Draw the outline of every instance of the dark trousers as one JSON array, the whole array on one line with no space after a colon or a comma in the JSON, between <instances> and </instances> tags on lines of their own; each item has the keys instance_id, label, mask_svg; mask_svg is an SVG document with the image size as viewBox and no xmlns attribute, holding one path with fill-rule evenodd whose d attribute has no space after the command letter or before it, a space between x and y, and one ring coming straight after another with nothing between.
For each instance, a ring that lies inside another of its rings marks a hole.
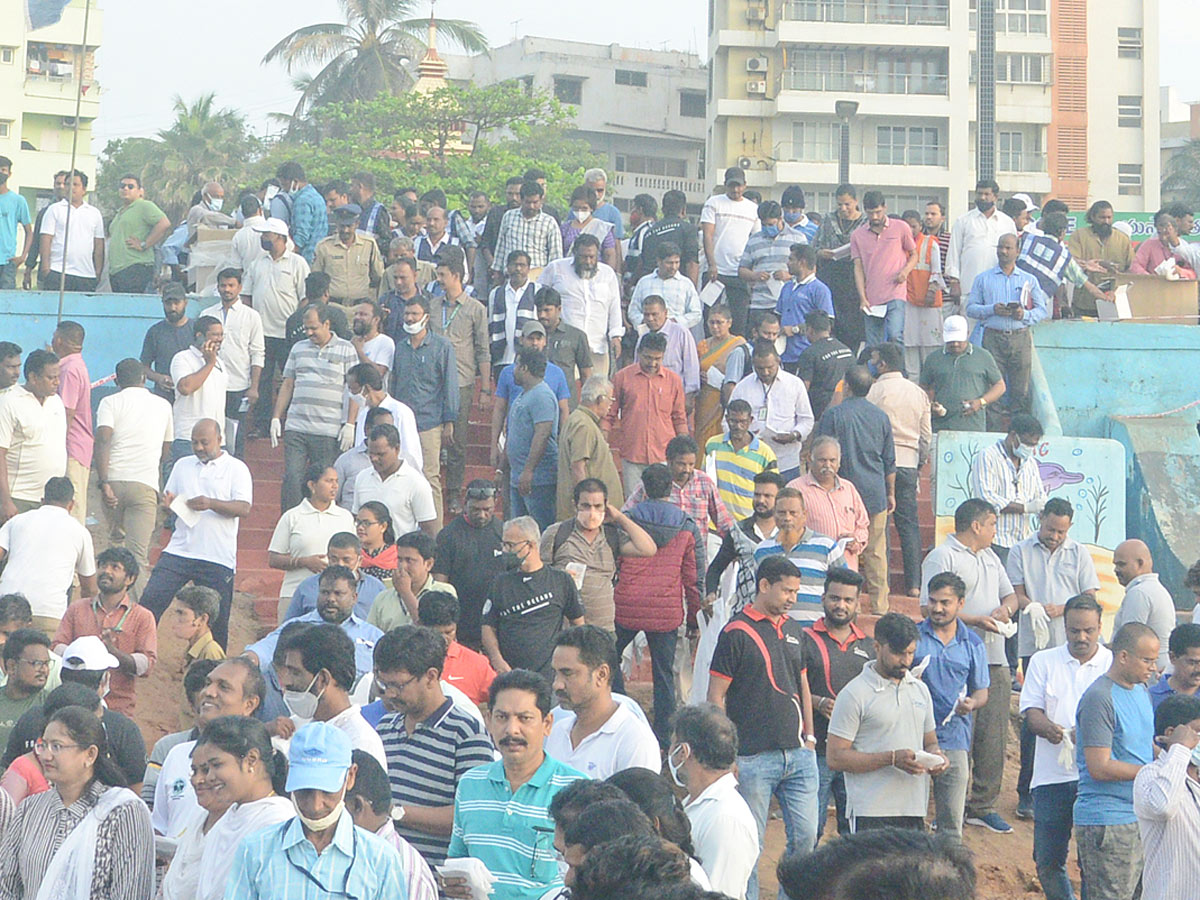
<instances>
[{"instance_id":1,"label":"dark trousers","mask_svg":"<svg viewBox=\"0 0 1200 900\"><path fill-rule=\"evenodd\" d=\"M263 368L260 378L260 396L254 412L254 420L262 431L265 432L271 418L275 397L275 383L276 369L281 377L290 349L289 343L285 338L264 337L265 351Z\"/></svg>"},{"instance_id":2,"label":"dark trousers","mask_svg":"<svg viewBox=\"0 0 1200 900\"><path fill-rule=\"evenodd\" d=\"M674 685L674 663L677 640L677 630L667 632L645 632L651 658L653 686L653 729L663 748L667 747L670 741L670 723L676 709L676 699ZM617 658L620 659L625 649L634 639L639 632L627 629L618 624L615 628L617 639Z\"/></svg>"},{"instance_id":3,"label":"dark trousers","mask_svg":"<svg viewBox=\"0 0 1200 900\"><path fill-rule=\"evenodd\" d=\"M925 831L925 823L923 818L918 816L896 816L876 817L856 816L851 819L851 829L855 833L886 828L898 828L908 830Z\"/></svg>"},{"instance_id":4,"label":"dark trousers","mask_svg":"<svg viewBox=\"0 0 1200 900\"><path fill-rule=\"evenodd\" d=\"M72 275L65 275L65 290L69 292L83 292L92 293L96 291L99 279ZM62 286L64 277L61 273L51 270L39 284L39 289L49 291L58 291Z\"/></svg>"},{"instance_id":5,"label":"dark trousers","mask_svg":"<svg viewBox=\"0 0 1200 900\"><path fill-rule=\"evenodd\" d=\"M1047 900L1076 900L1066 870L1073 823L1073 808L1078 786L1077 780L1059 783L1040 785L1032 790L1034 809L1034 829L1033 856L1039 880Z\"/></svg>"},{"instance_id":6,"label":"dark trousers","mask_svg":"<svg viewBox=\"0 0 1200 900\"><path fill-rule=\"evenodd\" d=\"M152 612L157 622L170 604L176 593L188 583L211 588L220 595L220 605L217 619L211 625L214 638L224 648L228 648L228 632L233 593L234 570L213 562L179 556L165 552L160 557L141 595L140 603Z\"/></svg>"},{"instance_id":7,"label":"dark trousers","mask_svg":"<svg viewBox=\"0 0 1200 900\"><path fill-rule=\"evenodd\" d=\"M474 381L468 386L460 386L460 412L454 428L454 440L445 445L446 469L446 490L452 501L461 503L461 496L465 474L467 442L469 437L469 428L475 389Z\"/></svg>"},{"instance_id":8,"label":"dark trousers","mask_svg":"<svg viewBox=\"0 0 1200 900\"><path fill-rule=\"evenodd\" d=\"M1005 430L1003 423L1004 411L1011 415L1028 412L1030 407L1029 395L1032 351L1031 329L1026 328L1015 332L1004 332L993 329L985 329L982 346L991 353L1001 371L1006 385L1005 402L1006 410L1000 410L993 404L986 409L988 430Z\"/></svg>"},{"instance_id":9,"label":"dark trousers","mask_svg":"<svg viewBox=\"0 0 1200 900\"><path fill-rule=\"evenodd\" d=\"M744 336L748 335L750 294L747 286L740 276L719 275L718 279L725 287L724 298L732 313L732 324L731 329L734 334Z\"/></svg>"},{"instance_id":10,"label":"dark trousers","mask_svg":"<svg viewBox=\"0 0 1200 900\"><path fill-rule=\"evenodd\" d=\"M899 537L902 553L905 588L909 591L920 587L922 552L918 514L917 493L920 472L915 468L897 467L895 481L896 507L893 516L893 522Z\"/></svg>"},{"instance_id":11,"label":"dark trousers","mask_svg":"<svg viewBox=\"0 0 1200 900\"><path fill-rule=\"evenodd\" d=\"M147 263L131 265L117 272L110 272L109 277L111 289L115 293L124 293L141 294L150 292L154 274L154 265Z\"/></svg>"},{"instance_id":12,"label":"dark trousers","mask_svg":"<svg viewBox=\"0 0 1200 900\"><path fill-rule=\"evenodd\" d=\"M296 506L301 502L305 476L310 465L332 466L339 455L339 438L285 430L283 436L285 468L281 492L281 505L284 512Z\"/></svg>"},{"instance_id":13,"label":"dark trousers","mask_svg":"<svg viewBox=\"0 0 1200 900\"><path fill-rule=\"evenodd\" d=\"M1030 795L1030 790L1036 741L1036 736L1029 728L1027 720L1023 715L1019 735L1020 767L1017 788L1019 799L1027 799ZM1021 657L1021 671L1027 674L1029 665L1030 657Z\"/></svg>"}]
</instances>

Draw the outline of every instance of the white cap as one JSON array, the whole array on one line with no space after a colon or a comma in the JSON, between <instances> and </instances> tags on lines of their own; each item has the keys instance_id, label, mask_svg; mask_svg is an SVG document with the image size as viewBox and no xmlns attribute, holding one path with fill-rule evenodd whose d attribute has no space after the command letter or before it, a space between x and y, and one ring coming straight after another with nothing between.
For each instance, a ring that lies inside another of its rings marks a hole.
<instances>
[{"instance_id":1,"label":"white cap","mask_svg":"<svg viewBox=\"0 0 1200 900\"><path fill-rule=\"evenodd\" d=\"M267 219L260 225L256 225L252 226L253 230L260 233L268 233L277 234L286 237L289 235L288 224L278 217L272 217Z\"/></svg>"},{"instance_id":2,"label":"white cap","mask_svg":"<svg viewBox=\"0 0 1200 900\"><path fill-rule=\"evenodd\" d=\"M110 653L100 637L93 635L86 635L77 638L68 645L62 655L62 667L67 670L102 671L118 667L120 662Z\"/></svg>"},{"instance_id":3,"label":"white cap","mask_svg":"<svg viewBox=\"0 0 1200 900\"><path fill-rule=\"evenodd\" d=\"M1034 204L1029 194L1025 193L1017 193L1012 195L1011 199L1019 201L1024 204L1026 212L1034 212L1039 208Z\"/></svg>"},{"instance_id":4,"label":"white cap","mask_svg":"<svg viewBox=\"0 0 1200 900\"><path fill-rule=\"evenodd\" d=\"M1131 239L1133 234L1131 224L1125 220L1121 220L1113 223L1113 229L1121 232Z\"/></svg>"},{"instance_id":5,"label":"white cap","mask_svg":"<svg viewBox=\"0 0 1200 900\"><path fill-rule=\"evenodd\" d=\"M945 319L943 325L943 336L944 342L950 342L967 341L969 333L968 323L965 317L957 315L952 315Z\"/></svg>"}]
</instances>

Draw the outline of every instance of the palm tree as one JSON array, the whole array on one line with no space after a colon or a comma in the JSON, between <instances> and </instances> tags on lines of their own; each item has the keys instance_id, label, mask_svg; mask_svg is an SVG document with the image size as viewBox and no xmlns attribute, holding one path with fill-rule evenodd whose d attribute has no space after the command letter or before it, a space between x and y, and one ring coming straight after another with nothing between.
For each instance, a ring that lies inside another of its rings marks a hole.
<instances>
[{"instance_id":1,"label":"palm tree","mask_svg":"<svg viewBox=\"0 0 1200 900\"><path fill-rule=\"evenodd\" d=\"M1200 205L1200 139L1193 139L1176 151L1167 164L1162 184L1162 192L1171 194L1173 199L1181 200L1193 206Z\"/></svg>"},{"instance_id":2,"label":"palm tree","mask_svg":"<svg viewBox=\"0 0 1200 900\"><path fill-rule=\"evenodd\" d=\"M305 82L293 116L294 121L313 106L328 102L371 99L381 94L398 93L410 87L414 81L406 63L418 59L424 52L429 19L414 17L418 0L339 0L346 21L342 23L320 23L299 28L284 38L264 56L263 64L281 60L289 73L302 66L321 65L321 70ZM459 19L437 19L438 30L458 47L469 52L482 52L489 46L478 25Z\"/></svg>"}]
</instances>

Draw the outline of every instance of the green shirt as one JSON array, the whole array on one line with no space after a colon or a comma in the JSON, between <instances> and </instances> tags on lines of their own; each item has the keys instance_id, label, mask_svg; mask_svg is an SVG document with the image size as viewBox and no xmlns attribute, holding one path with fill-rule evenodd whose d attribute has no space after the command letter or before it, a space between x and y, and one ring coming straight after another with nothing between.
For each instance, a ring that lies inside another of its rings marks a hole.
<instances>
[{"instance_id":1,"label":"green shirt","mask_svg":"<svg viewBox=\"0 0 1200 900\"><path fill-rule=\"evenodd\" d=\"M154 248L143 250L132 249L125 242L130 237L143 242L165 214L155 203L145 199L137 199L130 205L119 210L112 219L109 230L109 243L108 248L110 272L118 272L136 264L154 264Z\"/></svg>"},{"instance_id":2,"label":"green shirt","mask_svg":"<svg viewBox=\"0 0 1200 900\"><path fill-rule=\"evenodd\" d=\"M934 399L947 410L946 416L932 418L933 430L986 431L986 413L984 409L968 414L963 412L963 402L981 398L992 386L1003 378L993 356L985 349L968 343L967 351L956 357L943 348L932 352L926 359L921 370L920 385L934 388Z\"/></svg>"},{"instance_id":3,"label":"green shirt","mask_svg":"<svg viewBox=\"0 0 1200 900\"><path fill-rule=\"evenodd\" d=\"M44 688L42 690L27 697L19 700L10 699L6 689L0 689L0 743L6 746L11 732L20 716L33 707L42 705L49 691Z\"/></svg>"}]
</instances>

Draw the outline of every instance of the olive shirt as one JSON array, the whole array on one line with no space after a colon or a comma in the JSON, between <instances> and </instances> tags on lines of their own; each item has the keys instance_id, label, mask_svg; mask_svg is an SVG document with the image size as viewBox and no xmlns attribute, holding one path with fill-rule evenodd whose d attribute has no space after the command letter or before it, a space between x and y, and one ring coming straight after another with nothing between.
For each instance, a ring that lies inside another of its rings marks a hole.
<instances>
[{"instance_id":1,"label":"olive shirt","mask_svg":"<svg viewBox=\"0 0 1200 900\"><path fill-rule=\"evenodd\" d=\"M607 486L609 503L619 509L625 504L622 483L615 464L612 451L600 426L600 420L592 410L581 406L571 412L558 440L557 517L560 521L575 515L573 491L575 482L571 472L572 463L584 461L587 477L600 479Z\"/></svg>"},{"instance_id":2,"label":"olive shirt","mask_svg":"<svg viewBox=\"0 0 1200 900\"><path fill-rule=\"evenodd\" d=\"M331 280L329 291L331 301L352 304L364 300L375 300L379 295L379 289L384 273L384 263L381 253L373 238L356 235L354 243L347 245L336 235L325 237L317 243L312 268L312 272L323 272L329 275Z\"/></svg>"},{"instance_id":3,"label":"olive shirt","mask_svg":"<svg viewBox=\"0 0 1200 900\"><path fill-rule=\"evenodd\" d=\"M1076 262L1095 259L1112 263L1119 272L1128 272L1134 260L1134 249L1129 236L1115 229L1103 241L1092 227L1076 229L1065 242ZM1094 297L1085 291L1076 289L1072 298L1072 306L1076 311L1085 315L1097 315ZM1111 277L1109 273L1088 273L1089 280L1098 284Z\"/></svg>"},{"instance_id":4,"label":"olive shirt","mask_svg":"<svg viewBox=\"0 0 1200 900\"><path fill-rule=\"evenodd\" d=\"M592 369L593 361L587 335L578 328L561 321L553 329L547 331L547 345L548 359L560 367L565 374L570 394L570 408L574 409L578 405L583 369Z\"/></svg>"},{"instance_id":5,"label":"olive shirt","mask_svg":"<svg viewBox=\"0 0 1200 900\"><path fill-rule=\"evenodd\" d=\"M163 211L154 203L142 197L115 213L109 227L108 261L110 273L115 273L137 264L153 264L155 259L154 248L139 250L131 248L125 242L130 237L143 242L155 227L164 217Z\"/></svg>"},{"instance_id":6,"label":"olive shirt","mask_svg":"<svg viewBox=\"0 0 1200 900\"><path fill-rule=\"evenodd\" d=\"M934 401L946 408L946 415L932 417L932 429L936 432L944 430L986 431L986 411L983 407L973 413L964 413L962 402L981 398L993 385L1002 380L1002 373L989 351L969 343L966 352L956 357L944 348L932 352L923 363L920 375L920 386L934 389Z\"/></svg>"},{"instance_id":7,"label":"olive shirt","mask_svg":"<svg viewBox=\"0 0 1200 900\"><path fill-rule=\"evenodd\" d=\"M454 349L457 367L459 388L474 387L477 374L482 373L484 365L490 366L491 358L487 311L483 303L464 292L458 299L458 303L449 302L442 294L429 299L429 327L432 332L447 338Z\"/></svg>"}]
</instances>

